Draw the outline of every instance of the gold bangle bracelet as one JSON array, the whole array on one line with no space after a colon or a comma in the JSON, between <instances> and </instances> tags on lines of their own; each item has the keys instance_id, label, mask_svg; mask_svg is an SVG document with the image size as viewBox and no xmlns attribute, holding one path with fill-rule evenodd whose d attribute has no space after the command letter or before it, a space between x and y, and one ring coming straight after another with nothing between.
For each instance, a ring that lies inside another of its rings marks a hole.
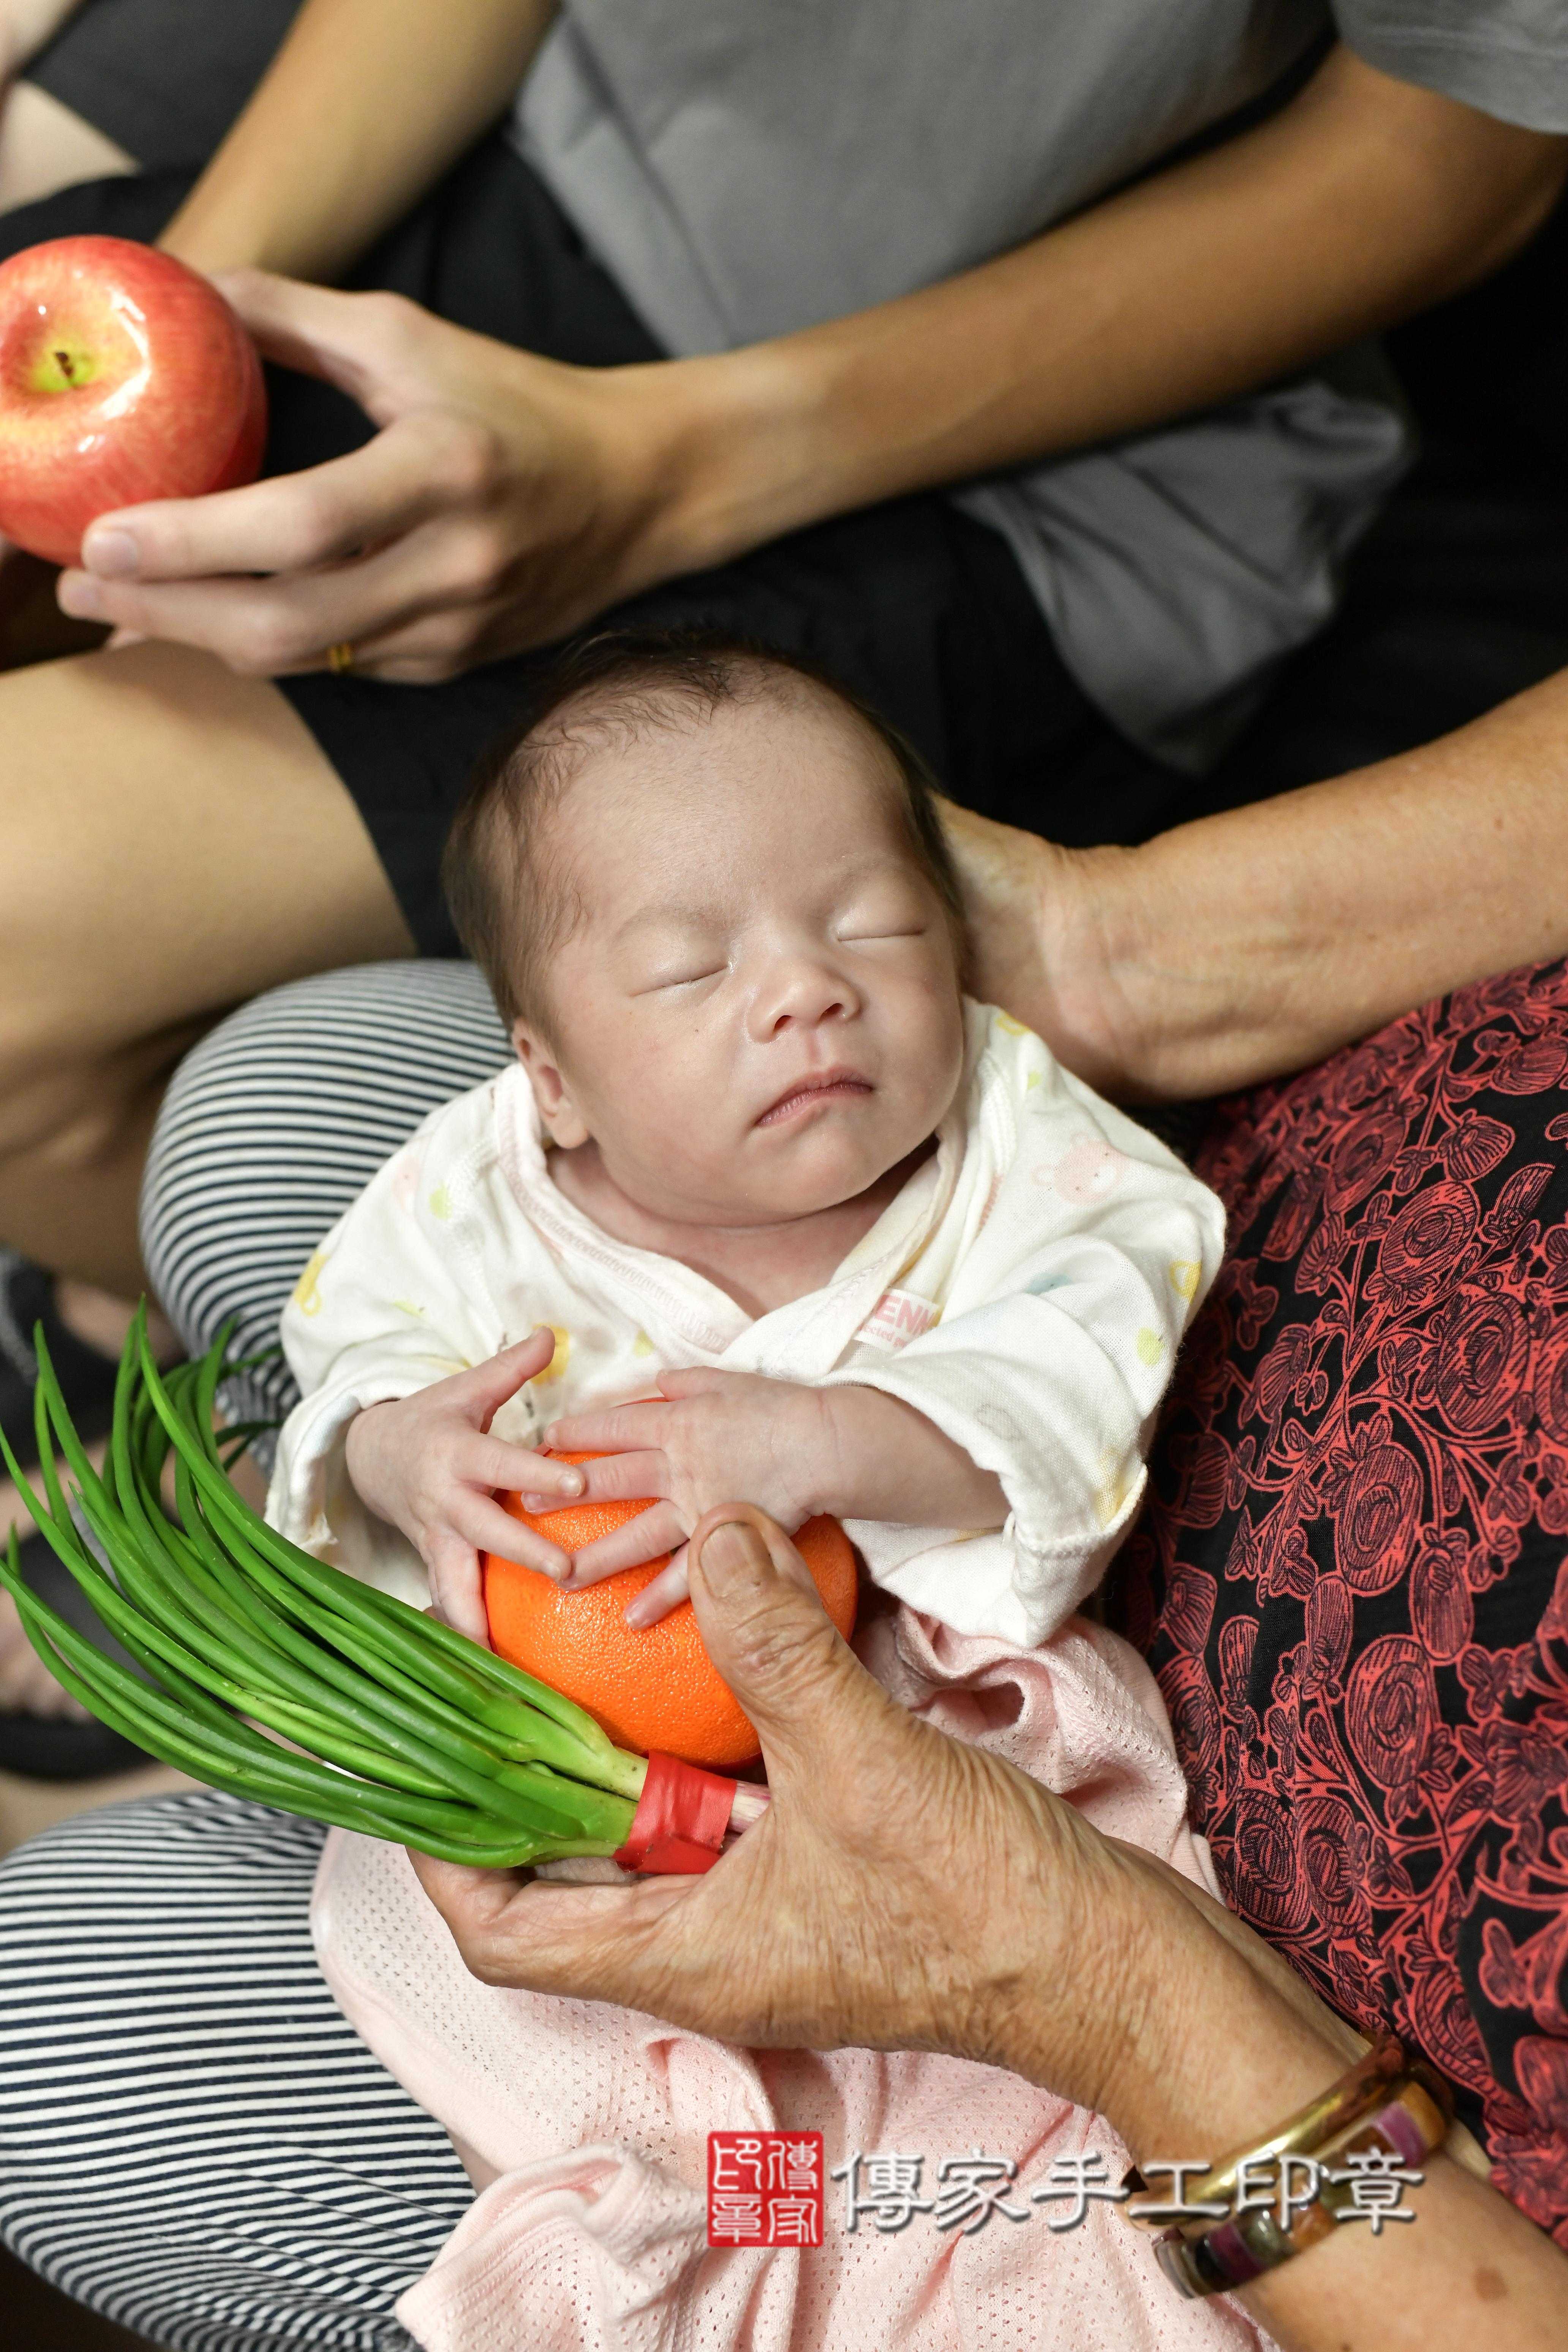
<instances>
[{"instance_id":1,"label":"gold bangle bracelet","mask_svg":"<svg viewBox=\"0 0 1568 2352\"><path fill-rule=\"evenodd\" d=\"M1411 2071L1403 2045L1390 2036L1382 2036L1345 2074L1262 2139L1230 2151L1184 2190L1184 2201L1194 2205L1231 2205L1241 2169L1276 2163L1283 2157L1315 2154L1349 2126L1387 2102L1390 2083ZM1134 2204L1122 2207L1127 2220L1137 2226L1163 2231L1166 2224L1166 2214L1145 2214ZM1151 2193L1136 2165L1124 2175L1122 2184L1133 2197Z\"/></svg>"},{"instance_id":2,"label":"gold bangle bracelet","mask_svg":"<svg viewBox=\"0 0 1568 2352\"><path fill-rule=\"evenodd\" d=\"M1447 2090L1423 2062L1415 2061L1407 2074L1384 2085L1378 2106L1312 2149L1295 2151L1295 2160L1319 2168L1310 2191L1311 2201L1291 2211L1282 2191L1279 2206L1251 2201L1191 2237L1175 2226L1162 2237L1155 2251L1161 2268L1184 2298L1198 2299L1243 2287L1334 2235L1341 2221L1365 2214L1357 2196L1364 2185L1358 2174L1374 2156L1391 2159L1393 2180L1406 2181L1423 2177L1397 2168L1422 2161L1441 2147L1450 2125ZM1334 2172L1336 2159L1344 2159L1346 2170Z\"/></svg>"}]
</instances>

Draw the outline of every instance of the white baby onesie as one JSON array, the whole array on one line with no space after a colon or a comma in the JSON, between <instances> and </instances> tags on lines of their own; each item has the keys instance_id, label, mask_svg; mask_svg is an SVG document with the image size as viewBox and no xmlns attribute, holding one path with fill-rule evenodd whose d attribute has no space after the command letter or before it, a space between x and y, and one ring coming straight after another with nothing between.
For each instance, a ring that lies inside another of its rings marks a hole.
<instances>
[{"instance_id":1,"label":"white baby onesie","mask_svg":"<svg viewBox=\"0 0 1568 2352\"><path fill-rule=\"evenodd\" d=\"M1051 1633L1093 1588L1139 1508L1147 1441L1185 1323L1217 1271L1225 1234L1222 1205L1161 1143L1061 1068L1041 1041L1003 1012L967 1004L965 1074L931 1155L822 1288L756 1318L679 1262L612 1239L552 1184L531 1088L519 1066L438 1109L377 1175L314 1255L282 1319L283 1346L304 1394L282 1432L268 1508L273 1525L316 1553L422 1604L428 1590L413 1548L359 1504L344 1473L343 1439L354 1414L483 1360L545 1322L557 1333L551 1366L496 1416L496 1434L527 1444L563 1414L653 1393L661 1370L716 1367L814 1384L867 1384L912 1404L1002 1482L1010 1513L1000 1533L847 1522L874 1581L952 1628L1030 1648Z\"/></svg>"}]
</instances>

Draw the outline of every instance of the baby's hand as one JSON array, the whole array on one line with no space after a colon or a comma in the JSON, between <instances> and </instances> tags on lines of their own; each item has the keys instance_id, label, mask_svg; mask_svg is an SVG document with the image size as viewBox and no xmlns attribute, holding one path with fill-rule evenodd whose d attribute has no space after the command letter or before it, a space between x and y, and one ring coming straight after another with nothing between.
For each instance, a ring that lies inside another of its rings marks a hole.
<instances>
[{"instance_id":1,"label":"baby's hand","mask_svg":"<svg viewBox=\"0 0 1568 2352\"><path fill-rule=\"evenodd\" d=\"M406 1535L426 1562L437 1612L458 1630L489 1645L478 1552L489 1549L562 1580L570 1564L566 1553L510 1517L493 1498L494 1489L523 1492L530 1508L544 1510L579 1497L584 1486L582 1470L488 1435L495 1413L524 1383L547 1367L555 1349L554 1333L543 1328L485 1362L401 1400L382 1402L360 1413L349 1427L344 1455L351 1481L365 1507Z\"/></svg>"},{"instance_id":2,"label":"baby's hand","mask_svg":"<svg viewBox=\"0 0 1568 2352\"><path fill-rule=\"evenodd\" d=\"M836 1427L819 1391L801 1384L756 1375L703 1370L661 1375L661 1397L572 1417L553 1424L545 1435L549 1445L563 1452L602 1452L605 1458L584 1464L585 1500L656 1497L652 1507L577 1553L562 1584L569 1590L670 1553L669 1565L637 1595L624 1612L627 1623L639 1628L656 1622L688 1597L685 1539L707 1508L741 1499L757 1505L791 1534L818 1511Z\"/></svg>"}]
</instances>

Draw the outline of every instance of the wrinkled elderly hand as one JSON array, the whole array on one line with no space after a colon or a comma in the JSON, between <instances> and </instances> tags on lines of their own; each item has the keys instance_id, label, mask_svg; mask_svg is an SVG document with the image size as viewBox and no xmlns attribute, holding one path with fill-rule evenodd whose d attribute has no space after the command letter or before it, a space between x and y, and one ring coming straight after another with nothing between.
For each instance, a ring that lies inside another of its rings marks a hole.
<instances>
[{"instance_id":1,"label":"wrinkled elderly hand","mask_svg":"<svg viewBox=\"0 0 1568 2352\"><path fill-rule=\"evenodd\" d=\"M83 567L62 575L58 601L68 614L208 649L240 674L268 676L321 668L333 645L352 644L355 671L389 679L427 682L563 635L610 604L685 566L663 526L680 476L672 388L689 380L683 362L593 370L553 362L451 325L396 295L335 291L246 269L216 279L268 358L331 381L356 400L381 430L363 448L310 469L202 499L150 503L101 516L84 537Z\"/></svg>"},{"instance_id":2,"label":"wrinkled elderly hand","mask_svg":"<svg viewBox=\"0 0 1568 2352\"><path fill-rule=\"evenodd\" d=\"M1318 2011L1303 1988L1281 1991L1283 1963L1162 1864L1107 1839L1039 1784L986 1752L954 1741L901 1709L864 1670L830 1626L795 1548L759 1510L733 1504L706 1514L691 1538L693 1598L707 1646L758 1727L773 1797L766 1815L703 1877L572 1887L415 1859L471 1971L488 1982L625 2004L711 2035L753 2046L921 2048L1005 2065L1107 2115L1133 2143L1163 2120L1146 2095L1152 2053L1161 2077L1178 2055L1197 1987L1208 1985L1228 2032L1250 2000ZM1308 2076L1320 2081L1335 2064L1314 2052L1308 2040Z\"/></svg>"}]
</instances>

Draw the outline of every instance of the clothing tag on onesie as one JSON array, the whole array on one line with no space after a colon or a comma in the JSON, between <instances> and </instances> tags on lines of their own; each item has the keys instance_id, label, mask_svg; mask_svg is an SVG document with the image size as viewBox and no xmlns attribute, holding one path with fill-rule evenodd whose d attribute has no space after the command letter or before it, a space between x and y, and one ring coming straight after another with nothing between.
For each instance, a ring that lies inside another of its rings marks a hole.
<instances>
[{"instance_id":1,"label":"clothing tag on onesie","mask_svg":"<svg viewBox=\"0 0 1568 2352\"><path fill-rule=\"evenodd\" d=\"M872 1312L855 1335L858 1341L897 1352L932 1327L939 1318L940 1310L934 1304L909 1291L889 1290L882 1295Z\"/></svg>"}]
</instances>

